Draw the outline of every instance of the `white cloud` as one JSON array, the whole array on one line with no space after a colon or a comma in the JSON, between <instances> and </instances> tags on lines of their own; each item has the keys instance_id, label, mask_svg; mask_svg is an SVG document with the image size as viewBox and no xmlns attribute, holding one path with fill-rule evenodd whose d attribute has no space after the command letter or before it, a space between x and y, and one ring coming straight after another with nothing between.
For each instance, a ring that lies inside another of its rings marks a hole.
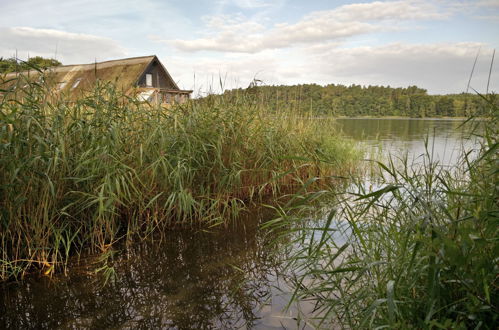
<instances>
[{"instance_id":1,"label":"white cloud","mask_svg":"<svg viewBox=\"0 0 499 330\"><path fill-rule=\"evenodd\" d=\"M499 22L499 15L477 15L472 17L481 20L486 20L494 22Z\"/></svg>"},{"instance_id":2,"label":"white cloud","mask_svg":"<svg viewBox=\"0 0 499 330\"><path fill-rule=\"evenodd\" d=\"M29 52L29 56L40 56L54 58L57 54L57 59L65 64L76 63L86 63L94 61L98 56L97 61L110 58L123 57L126 53L125 49L116 42L111 39L87 34L73 33L50 29L37 29L29 27L14 27L4 28L0 27L0 43L2 47L0 50L0 56L7 57L12 57L17 51L19 58L26 58Z\"/></svg>"},{"instance_id":3,"label":"white cloud","mask_svg":"<svg viewBox=\"0 0 499 330\"><path fill-rule=\"evenodd\" d=\"M223 6L230 5L236 6L240 8L247 9L252 9L259 8L268 7L272 6L272 1L258 0L221 0L217 2L219 3L218 4Z\"/></svg>"},{"instance_id":4,"label":"white cloud","mask_svg":"<svg viewBox=\"0 0 499 330\"><path fill-rule=\"evenodd\" d=\"M457 41L480 41L483 47L472 85L480 90L486 83L490 59L490 48L497 45L497 36L493 34L499 0L472 1L468 0L394 0L357 3L338 6L332 1L294 3L286 0L217 0L211 3L194 1L73 0L69 1L45 0L0 1L0 56L11 57L17 49L20 57L35 56L53 57L57 45L58 59L65 63L87 63L98 60L157 53L183 89L213 87L221 76L226 82L226 88L246 87L255 76L268 84L327 83L389 85L396 86L419 85L433 93L462 91L465 87L479 43L457 43ZM494 67L491 84L497 92L498 73ZM312 11L312 7L325 9Z\"/></svg>"},{"instance_id":5,"label":"white cloud","mask_svg":"<svg viewBox=\"0 0 499 330\"><path fill-rule=\"evenodd\" d=\"M309 83L330 84L389 85L395 87L405 87L413 85L426 89L431 93L459 93L465 90L475 56L479 47L483 48L470 86L483 93L486 85L492 50L486 45L478 43L445 43L423 44L394 43L380 46L343 48L333 43L314 47L303 47L281 50L268 50L255 54L235 54L212 58L205 58L194 63L188 59L175 58L171 62L174 76L188 86L194 86L192 77L195 72L197 77L196 87L205 90L216 87L220 76L227 81L225 88L246 87L255 76L268 84L296 84ZM491 79L491 90L499 91L498 79ZM492 77L497 77L499 73L496 65L492 73ZM176 67L183 70L176 71Z\"/></svg>"},{"instance_id":6,"label":"white cloud","mask_svg":"<svg viewBox=\"0 0 499 330\"><path fill-rule=\"evenodd\" d=\"M190 26L192 17L185 16L179 4L184 6L184 2L173 1L141 0L35 0L10 1L0 0L0 27L27 26L42 29L51 29L76 33L82 33L106 37L117 40L131 48L143 49L145 44L141 42L147 35L160 30L165 36L184 38L191 35Z\"/></svg>"},{"instance_id":7,"label":"white cloud","mask_svg":"<svg viewBox=\"0 0 499 330\"><path fill-rule=\"evenodd\" d=\"M254 33L263 31L265 29L264 25L254 21L248 20L241 14L237 14L233 15L204 16L202 19L207 27L213 29L226 32L232 31L236 31L239 33L245 32L248 33Z\"/></svg>"},{"instance_id":8,"label":"white cloud","mask_svg":"<svg viewBox=\"0 0 499 330\"><path fill-rule=\"evenodd\" d=\"M401 86L416 85L429 89L432 93L453 92L462 92L466 85L474 58L479 47L483 47L482 54L490 53L490 49L478 43L409 44L395 43L387 45L373 47L335 48L317 55L313 55L310 62L309 71L320 70L321 76L320 80L329 79L352 83L365 84L379 84ZM487 66L485 62L478 66L474 79L475 88L482 89L486 80Z\"/></svg>"},{"instance_id":9,"label":"white cloud","mask_svg":"<svg viewBox=\"0 0 499 330\"><path fill-rule=\"evenodd\" d=\"M476 6L483 7L495 7L499 8L499 0L480 0L482 1L477 1L473 2Z\"/></svg>"},{"instance_id":10,"label":"white cloud","mask_svg":"<svg viewBox=\"0 0 499 330\"><path fill-rule=\"evenodd\" d=\"M334 18L346 21L359 20L402 20L425 19L441 19L447 17L447 15L439 12L434 5L421 1L398 1L386 2L376 1L369 3L360 3L341 6L337 9L330 12L330 16Z\"/></svg>"},{"instance_id":11,"label":"white cloud","mask_svg":"<svg viewBox=\"0 0 499 330\"><path fill-rule=\"evenodd\" d=\"M283 81L279 79L279 75L286 70L287 61L283 61L279 59L278 51L270 50L253 55L243 54L228 54L222 57L208 58L204 58L193 60L182 56L174 57L164 57L169 61L163 61L174 78L179 80L183 88L192 89L202 94L208 92L220 92L219 80L222 79L224 89L229 89L241 87L247 87L252 80L256 77L269 84L276 83L282 83Z\"/></svg>"},{"instance_id":12,"label":"white cloud","mask_svg":"<svg viewBox=\"0 0 499 330\"><path fill-rule=\"evenodd\" d=\"M382 2L378 2L344 5L332 10L318 11L310 13L294 24L276 24L270 28L241 16L232 19L225 16L215 16L206 20L206 26L211 33L204 37L192 40L162 40L170 43L178 49L186 52L203 51L254 53L267 49L274 49L290 47L303 44L336 40L341 40L345 38L380 31L391 30L400 28L399 23L409 20L443 19L447 16L439 12L435 6L421 1L400 1Z\"/></svg>"},{"instance_id":13,"label":"white cloud","mask_svg":"<svg viewBox=\"0 0 499 330\"><path fill-rule=\"evenodd\" d=\"M446 11L450 13L458 13L462 14L466 16L471 14L475 14L475 16L486 16L497 14L497 10L499 9L499 0L463 0L459 1L453 0L439 0L442 2L442 6L445 7Z\"/></svg>"}]
</instances>

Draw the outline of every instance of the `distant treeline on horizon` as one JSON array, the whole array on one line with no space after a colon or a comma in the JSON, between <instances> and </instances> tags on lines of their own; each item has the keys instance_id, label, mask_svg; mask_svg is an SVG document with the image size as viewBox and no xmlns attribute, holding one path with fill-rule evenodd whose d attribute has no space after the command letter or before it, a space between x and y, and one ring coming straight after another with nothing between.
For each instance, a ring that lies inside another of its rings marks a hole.
<instances>
[{"instance_id":1,"label":"distant treeline on horizon","mask_svg":"<svg viewBox=\"0 0 499 330\"><path fill-rule=\"evenodd\" d=\"M223 95L229 99L242 96L259 105L267 107L272 111L278 112L287 109L303 112L311 112L316 115L345 116L349 117L366 116L378 117L387 116L398 116L418 118L431 117L460 117L479 116L483 114L484 104L483 98L479 95L468 93L441 95L428 95L426 90L413 85L406 88L395 88L388 86L371 86L331 84L324 86L316 84L305 84L289 86L258 86L256 79L247 89L242 88L225 91ZM17 60L13 58L5 59L0 56L0 74L28 70L34 68L44 69L49 67L62 65L56 60L36 56L24 61Z\"/></svg>"},{"instance_id":2,"label":"distant treeline on horizon","mask_svg":"<svg viewBox=\"0 0 499 330\"><path fill-rule=\"evenodd\" d=\"M441 95L429 95L426 90L415 86L410 86L406 88L396 88L380 86L367 86L353 85L349 86L334 84L323 86L316 84L308 84L288 86L257 86L253 85L245 89L240 88L225 91L223 95L229 100L233 97L238 98L242 96L249 98L254 103L269 107L271 111L279 112L280 110L289 109L306 112L311 112L317 115L345 116L349 117L364 116L380 117L385 116L401 116L417 118L432 117L459 117L480 116L483 110L484 100L480 95L468 93Z\"/></svg>"}]
</instances>

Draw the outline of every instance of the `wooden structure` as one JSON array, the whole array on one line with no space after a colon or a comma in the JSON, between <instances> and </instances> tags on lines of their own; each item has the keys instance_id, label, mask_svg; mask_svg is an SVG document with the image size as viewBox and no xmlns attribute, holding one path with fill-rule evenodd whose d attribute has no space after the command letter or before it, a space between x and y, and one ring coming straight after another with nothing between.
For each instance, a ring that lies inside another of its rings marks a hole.
<instances>
[{"instance_id":1,"label":"wooden structure","mask_svg":"<svg viewBox=\"0 0 499 330\"><path fill-rule=\"evenodd\" d=\"M74 99L83 95L93 87L98 79L103 82L110 82L126 94L151 103L167 105L186 102L190 97L192 90L181 90L172 78L156 55L113 60L89 64L57 66L47 69L45 74L54 84L54 92L69 94ZM40 74L34 70L29 72L17 73L10 73L5 76L6 81L20 74L29 75L33 80Z\"/></svg>"}]
</instances>

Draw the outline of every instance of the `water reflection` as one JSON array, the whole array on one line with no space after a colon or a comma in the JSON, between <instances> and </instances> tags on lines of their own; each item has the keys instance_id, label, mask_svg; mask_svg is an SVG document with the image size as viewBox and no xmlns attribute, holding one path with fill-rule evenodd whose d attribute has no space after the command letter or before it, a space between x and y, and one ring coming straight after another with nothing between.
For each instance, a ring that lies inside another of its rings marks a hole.
<instances>
[{"instance_id":1,"label":"water reflection","mask_svg":"<svg viewBox=\"0 0 499 330\"><path fill-rule=\"evenodd\" d=\"M343 118L336 121L346 134L358 140L405 141L412 141L428 135L447 136L462 137L463 132L469 131L462 127L463 120L437 119L411 119L399 118L395 119L389 118Z\"/></svg>"},{"instance_id":2,"label":"water reflection","mask_svg":"<svg viewBox=\"0 0 499 330\"><path fill-rule=\"evenodd\" d=\"M424 142L427 138L430 153L433 149L433 159L443 165L450 165L456 163L463 150L469 150L475 147L478 139L471 135L471 124L463 125L463 120L445 119L409 119L399 118L395 119L389 118L345 118L336 120L337 125L345 135L368 145L375 154L380 154L385 156L392 155L400 157L407 155L411 162L418 163L422 160L420 156L426 152Z\"/></svg>"},{"instance_id":3,"label":"water reflection","mask_svg":"<svg viewBox=\"0 0 499 330\"><path fill-rule=\"evenodd\" d=\"M59 276L55 278L31 278L21 283L0 286L0 329L76 328L162 328L195 329L215 328L230 329L239 328L274 329L308 327L308 319L300 323L294 319L296 310L284 313L282 310L292 296L278 277L280 261L274 254L270 242L274 238L266 232L258 229L259 224L265 216L257 213L229 228L220 228L209 233L201 231L172 231L153 241L134 245L130 249L118 256L114 263L118 277L116 281L104 287L92 272L97 266L84 261L78 266L74 266L68 277ZM462 122L439 120L375 119L343 119L337 121L346 135L373 146L380 147L383 152L392 152L400 149L416 157L424 152L423 140L428 135L435 146L435 155L449 165L458 154L452 150L460 147L467 131L456 130ZM303 315L313 317L313 302L302 302L299 307ZM349 232L338 232L338 244L347 239Z\"/></svg>"},{"instance_id":4,"label":"water reflection","mask_svg":"<svg viewBox=\"0 0 499 330\"><path fill-rule=\"evenodd\" d=\"M30 279L21 285L9 285L1 290L0 312L0 328L171 328L187 329L222 328L229 329L264 325L265 321L258 318L262 315L261 307L269 303L270 294L274 291L276 260L267 247L269 236L257 229L256 222L210 233L199 231L180 231L168 233L159 241L135 245L128 253L119 256L115 263L118 276L115 282L102 288L102 281L96 281L95 275L86 275L81 270L75 271L67 278L47 279Z\"/></svg>"}]
</instances>

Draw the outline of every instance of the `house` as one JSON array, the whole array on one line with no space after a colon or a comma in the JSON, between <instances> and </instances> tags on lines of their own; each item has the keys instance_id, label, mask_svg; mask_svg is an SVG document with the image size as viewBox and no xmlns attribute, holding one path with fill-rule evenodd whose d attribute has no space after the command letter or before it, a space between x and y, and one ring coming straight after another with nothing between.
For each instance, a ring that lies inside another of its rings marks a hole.
<instances>
[{"instance_id":1,"label":"house","mask_svg":"<svg viewBox=\"0 0 499 330\"><path fill-rule=\"evenodd\" d=\"M54 82L54 88L56 92L69 94L72 99L79 97L92 88L97 80L104 82L111 82L115 84L117 88L126 94L137 98L142 101L146 101L157 104L165 104L167 105L186 102L190 97L192 90L181 90L177 85L159 59L155 55L149 56L137 57L85 64L77 65L67 65L55 67L47 69L50 80ZM18 73L11 73L6 76L7 80L18 75ZM33 76L39 75L37 71L33 70L27 74Z\"/></svg>"}]
</instances>

